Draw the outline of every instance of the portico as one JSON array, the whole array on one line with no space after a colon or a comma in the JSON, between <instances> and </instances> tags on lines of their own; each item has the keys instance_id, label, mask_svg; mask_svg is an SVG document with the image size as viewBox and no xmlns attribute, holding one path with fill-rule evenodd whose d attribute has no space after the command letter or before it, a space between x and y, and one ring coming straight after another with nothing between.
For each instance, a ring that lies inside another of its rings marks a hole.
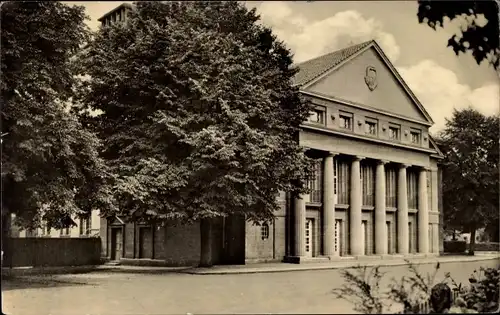
<instances>
[{"instance_id":1,"label":"portico","mask_svg":"<svg viewBox=\"0 0 500 315\"><path fill-rule=\"evenodd\" d=\"M321 203L320 210L321 214L320 241L323 246L316 257L328 257L332 259L336 257L347 256L388 255L388 245L387 214L395 212L397 229L397 249L395 253L405 255L409 254L410 236L408 199L407 170L411 169L413 174L418 174L417 194L418 198L418 209L411 209L417 212L418 222L416 240L418 240L418 254L429 254L429 233L429 225L427 185L427 173L431 170L427 166L417 165L412 165L364 156L344 154L338 152L322 151L314 154L324 156L317 159L321 169L322 185L320 189ZM295 221L293 234L295 243L294 256L299 259L306 256L306 214L308 205L312 203L311 195L302 195L294 197L294 215ZM338 170L339 160L348 161L350 172L349 205L338 204L337 188L339 184ZM386 207L386 169L389 165L392 170L397 170L397 209ZM336 211L346 212L348 219L348 246L351 251L343 252L335 249L335 244L343 241L338 239L340 225L336 223ZM374 202L373 206L366 205L367 194L363 192L364 181L361 172L362 166L373 170L374 176ZM374 217L373 234L368 234L363 231L364 215ZM371 236L374 240L374 248L367 253L366 244Z\"/></svg>"}]
</instances>

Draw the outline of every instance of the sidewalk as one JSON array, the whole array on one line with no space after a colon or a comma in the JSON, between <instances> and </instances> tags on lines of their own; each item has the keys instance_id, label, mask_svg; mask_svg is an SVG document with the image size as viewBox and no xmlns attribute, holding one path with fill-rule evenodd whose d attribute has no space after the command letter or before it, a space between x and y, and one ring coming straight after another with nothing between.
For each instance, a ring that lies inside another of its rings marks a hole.
<instances>
[{"instance_id":1,"label":"sidewalk","mask_svg":"<svg viewBox=\"0 0 500 315\"><path fill-rule=\"evenodd\" d=\"M339 269L350 268L356 266L366 266L368 267L381 266L385 267L407 265L405 259L415 264L428 264L440 262L442 263L451 262L466 262L490 260L498 260L500 265L500 253L486 253L476 256L443 256L421 257L410 256L406 257L387 257L376 259L371 258L347 259L342 259L334 261L322 262L311 262L300 264L278 263L269 263L240 265L214 266L210 268L193 268L180 271L185 273L201 275L216 274L240 274L259 273L282 272L299 271L316 270Z\"/></svg>"},{"instance_id":2,"label":"sidewalk","mask_svg":"<svg viewBox=\"0 0 500 315\"><path fill-rule=\"evenodd\" d=\"M72 274L94 272L148 273L149 274L159 274L176 272L197 275L232 274L242 274L299 271L316 270L341 269L357 266L365 266L369 267L378 266L388 267L389 266L399 266L407 264L406 259L415 264L427 264L439 262L443 263L450 262L466 262L490 260L496 259L500 262L500 253L484 253L474 256L433 256L429 257L409 256L405 257L399 256L389 256L381 258L368 257L356 258L350 257L336 260L316 262L313 261L300 264L294 264L278 262L264 263L252 263L244 265L220 265L209 268L185 267L165 267L143 266L117 265L80 266L58 267L30 267L2 268L2 277L7 276L20 276L50 274Z\"/></svg>"}]
</instances>

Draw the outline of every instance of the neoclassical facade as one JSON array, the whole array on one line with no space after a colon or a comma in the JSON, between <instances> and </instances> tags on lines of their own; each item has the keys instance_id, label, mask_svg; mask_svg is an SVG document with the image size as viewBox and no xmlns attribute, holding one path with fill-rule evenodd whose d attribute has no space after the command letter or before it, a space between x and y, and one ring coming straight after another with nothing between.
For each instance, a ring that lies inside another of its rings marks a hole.
<instances>
[{"instance_id":1,"label":"neoclassical facade","mask_svg":"<svg viewBox=\"0 0 500 315\"><path fill-rule=\"evenodd\" d=\"M212 260L214 264L237 264L266 261L285 261L298 263L310 260L326 260L365 256L437 254L442 247L439 161L442 155L427 131L434 122L408 87L375 41L368 41L295 65L300 69L293 81L312 105L310 118L301 126L298 143L307 149L306 154L317 160L316 176L309 184L312 192L308 195L293 196L283 193L278 196L280 207L271 223L255 225L238 216L214 220L212 231ZM169 224L154 226L139 222L127 222L123 217L101 218L102 256L108 259L137 264L186 265L198 264L200 257L200 227L198 223L190 225ZM100 19L104 27L118 21L124 21L131 7L120 6Z\"/></svg>"},{"instance_id":2,"label":"neoclassical facade","mask_svg":"<svg viewBox=\"0 0 500 315\"><path fill-rule=\"evenodd\" d=\"M375 41L369 41L299 64L299 70L295 82L313 106L310 118L303 124L299 143L308 149L307 154L317 160L316 179L310 182L311 195L289 196L286 208L289 247L286 256L289 261L298 261L312 257L332 258L345 256L429 254L438 254L442 243L440 232L440 175L437 163L443 156L427 131L433 123L432 119L408 87Z\"/></svg>"}]
</instances>

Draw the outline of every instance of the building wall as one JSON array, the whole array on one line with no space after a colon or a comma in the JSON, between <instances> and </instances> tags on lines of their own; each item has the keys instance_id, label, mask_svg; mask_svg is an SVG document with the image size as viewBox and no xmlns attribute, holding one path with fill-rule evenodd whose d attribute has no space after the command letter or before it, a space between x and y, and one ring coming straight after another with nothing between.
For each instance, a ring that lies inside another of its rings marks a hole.
<instances>
[{"instance_id":1,"label":"building wall","mask_svg":"<svg viewBox=\"0 0 500 315\"><path fill-rule=\"evenodd\" d=\"M269 229L269 238L263 238L262 231L262 226L246 221L246 233L245 256L246 260L254 260L258 259L267 260L273 260L276 253L274 249L276 245L275 239L274 237L276 228L276 224L268 223Z\"/></svg>"},{"instance_id":2,"label":"building wall","mask_svg":"<svg viewBox=\"0 0 500 315\"><path fill-rule=\"evenodd\" d=\"M103 219L101 237L103 248L101 252L102 256L110 259L112 246L111 231L112 228L123 228L124 233L123 238L123 258L130 259L146 259L163 260L165 265L191 265L199 262L200 248L200 229L199 224L185 225L176 225L171 222L165 226L152 226L144 224L131 222L125 222L121 225L117 220ZM143 234L148 236L141 238L141 230L143 230Z\"/></svg>"},{"instance_id":3,"label":"building wall","mask_svg":"<svg viewBox=\"0 0 500 315\"><path fill-rule=\"evenodd\" d=\"M68 233L66 233L66 229L63 229L63 233L61 236L61 231L58 229L51 228L49 232L46 227L42 228L38 228L33 231L27 231L13 224L12 227L13 232L16 237L49 237L53 238L64 237L87 237L91 236L98 237L100 233L100 227L101 223L100 212L99 210L92 210L90 216L90 229L88 234L80 234L80 228L81 222L78 216L73 216L73 220L76 224L76 226L71 227L68 229ZM12 215L14 219L16 215ZM85 226L82 228L85 230Z\"/></svg>"},{"instance_id":4,"label":"building wall","mask_svg":"<svg viewBox=\"0 0 500 315\"><path fill-rule=\"evenodd\" d=\"M201 243L200 234L200 226L198 222L190 225L179 225L175 226L169 225L166 227L165 250L165 261L170 265L194 265L200 262L200 248Z\"/></svg>"}]
</instances>

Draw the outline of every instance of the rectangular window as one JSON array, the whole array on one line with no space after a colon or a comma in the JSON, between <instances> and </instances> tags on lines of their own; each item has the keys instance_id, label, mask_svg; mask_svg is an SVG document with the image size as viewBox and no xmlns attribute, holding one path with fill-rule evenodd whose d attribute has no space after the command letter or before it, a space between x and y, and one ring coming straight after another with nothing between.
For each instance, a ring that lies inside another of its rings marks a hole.
<instances>
[{"instance_id":1,"label":"rectangular window","mask_svg":"<svg viewBox=\"0 0 500 315\"><path fill-rule=\"evenodd\" d=\"M91 220L89 215L88 217L86 217L80 218L79 230L79 234L82 235L90 235L91 229Z\"/></svg>"},{"instance_id":2,"label":"rectangular window","mask_svg":"<svg viewBox=\"0 0 500 315\"><path fill-rule=\"evenodd\" d=\"M324 109L316 108L310 111L310 113L309 118L308 116L307 122L311 123L324 125L325 123L325 111Z\"/></svg>"},{"instance_id":3,"label":"rectangular window","mask_svg":"<svg viewBox=\"0 0 500 315\"><path fill-rule=\"evenodd\" d=\"M322 173L321 160L315 164L314 177L308 182L308 186L311 190L310 195L310 201L316 203L321 203L321 199L322 195L321 196L322 188Z\"/></svg>"},{"instance_id":4,"label":"rectangular window","mask_svg":"<svg viewBox=\"0 0 500 315\"><path fill-rule=\"evenodd\" d=\"M352 130L352 126L353 114L351 113L340 111L339 118L340 124L340 128L351 130Z\"/></svg>"},{"instance_id":5,"label":"rectangular window","mask_svg":"<svg viewBox=\"0 0 500 315\"><path fill-rule=\"evenodd\" d=\"M392 168L387 168L386 171L386 207L393 207L393 208L397 207L397 174L396 169Z\"/></svg>"},{"instance_id":6,"label":"rectangular window","mask_svg":"<svg viewBox=\"0 0 500 315\"><path fill-rule=\"evenodd\" d=\"M377 129L378 123L376 119L366 119L365 124L365 134L372 135L377 135Z\"/></svg>"},{"instance_id":7,"label":"rectangular window","mask_svg":"<svg viewBox=\"0 0 500 315\"><path fill-rule=\"evenodd\" d=\"M368 164L366 165L362 165L361 167L362 183L363 205L366 206L374 206L374 187L375 189L374 182L374 169L372 165Z\"/></svg>"},{"instance_id":8,"label":"rectangular window","mask_svg":"<svg viewBox=\"0 0 500 315\"><path fill-rule=\"evenodd\" d=\"M414 144L420 144L420 139L421 134L420 131L416 130L412 130L410 131L411 139L411 143Z\"/></svg>"},{"instance_id":9,"label":"rectangular window","mask_svg":"<svg viewBox=\"0 0 500 315\"><path fill-rule=\"evenodd\" d=\"M338 193L338 174L337 176L338 170L337 172L338 167L338 163L337 159L334 159L334 195L337 195Z\"/></svg>"},{"instance_id":10,"label":"rectangular window","mask_svg":"<svg viewBox=\"0 0 500 315\"><path fill-rule=\"evenodd\" d=\"M394 140L399 140L400 138L400 125L390 124L389 129L389 139Z\"/></svg>"},{"instance_id":11,"label":"rectangular window","mask_svg":"<svg viewBox=\"0 0 500 315\"><path fill-rule=\"evenodd\" d=\"M349 193L350 187L350 163L346 161L339 161L338 164L338 203L340 204L349 205L350 203L349 197L350 197Z\"/></svg>"},{"instance_id":12,"label":"rectangular window","mask_svg":"<svg viewBox=\"0 0 500 315\"><path fill-rule=\"evenodd\" d=\"M432 209L432 171L428 170L430 171L427 171L427 186L428 204L428 211L431 211Z\"/></svg>"},{"instance_id":13,"label":"rectangular window","mask_svg":"<svg viewBox=\"0 0 500 315\"><path fill-rule=\"evenodd\" d=\"M269 225L266 223L265 223L261 225L261 236L262 240L268 239L269 237Z\"/></svg>"},{"instance_id":14,"label":"rectangular window","mask_svg":"<svg viewBox=\"0 0 500 315\"><path fill-rule=\"evenodd\" d=\"M390 221L386 221L386 225L387 243L387 252L388 254L392 254L392 236L391 223Z\"/></svg>"},{"instance_id":15,"label":"rectangular window","mask_svg":"<svg viewBox=\"0 0 500 315\"><path fill-rule=\"evenodd\" d=\"M408 208L411 209L417 209L418 207L418 182L417 173L413 171L409 170L408 169L407 176L407 186L408 204Z\"/></svg>"}]
</instances>

